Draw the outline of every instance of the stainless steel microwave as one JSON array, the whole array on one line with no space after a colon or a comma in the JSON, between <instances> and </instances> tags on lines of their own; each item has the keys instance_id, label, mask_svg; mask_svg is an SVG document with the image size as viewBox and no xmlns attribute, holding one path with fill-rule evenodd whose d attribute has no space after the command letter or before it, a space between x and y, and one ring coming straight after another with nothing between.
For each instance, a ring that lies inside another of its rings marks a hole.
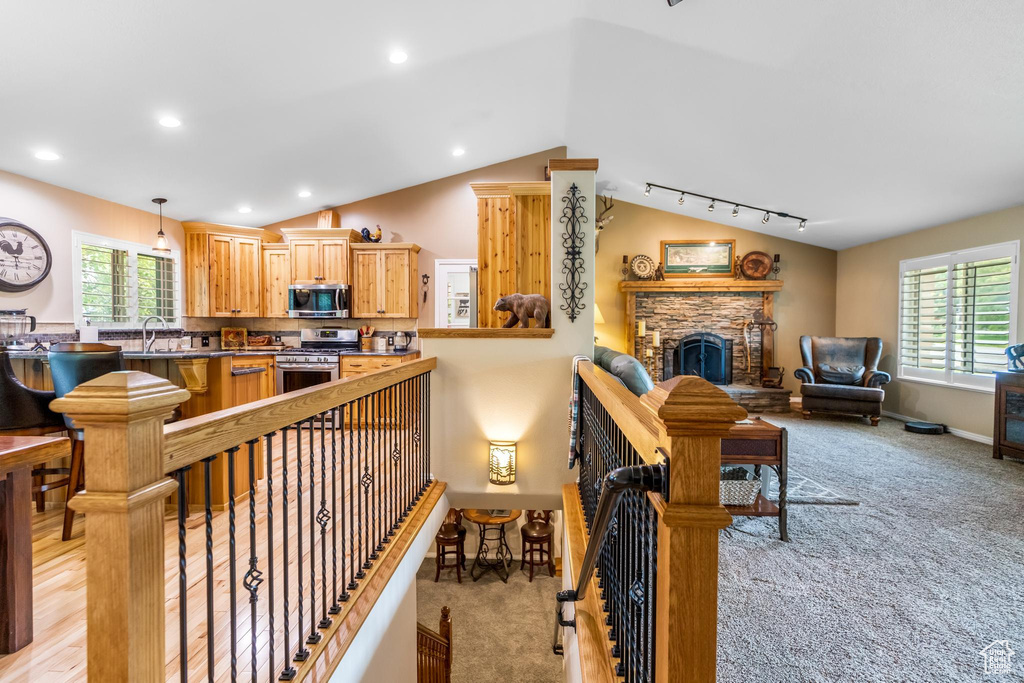
<instances>
[{"instance_id":1,"label":"stainless steel microwave","mask_svg":"<svg viewBox=\"0 0 1024 683\"><path fill-rule=\"evenodd\" d=\"M311 285L289 285L289 318L349 318L350 287L346 284L313 284Z\"/></svg>"}]
</instances>

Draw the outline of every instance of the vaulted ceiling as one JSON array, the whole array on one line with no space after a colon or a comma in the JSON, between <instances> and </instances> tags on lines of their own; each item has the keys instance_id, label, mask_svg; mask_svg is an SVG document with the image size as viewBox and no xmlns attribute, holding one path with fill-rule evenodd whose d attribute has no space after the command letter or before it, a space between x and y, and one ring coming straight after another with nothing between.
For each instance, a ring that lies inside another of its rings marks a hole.
<instances>
[{"instance_id":1,"label":"vaulted ceiling","mask_svg":"<svg viewBox=\"0 0 1024 683\"><path fill-rule=\"evenodd\" d=\"M1 0L5 35L0 53L0 168L147 210L152 196L168 196L167 214L178 218L261 225L564 144L572 155L600 157L599 189L618 198L833 248L841 248L1024 202L1024 4L1013 0L783 1L685 0L672 9L662 0L518 0L514 3L453 0L362 3L180 0L172 3L117 1L36 3ZM717 212L657 190L643 197L648 181L810 217L805 233L792 222L745 213L735 220L721 204ZM182 127L169 129L156 124L164 114L181 118ZM63 158L49 162L33 158L40 149L57 150ZM399 47L409 55L405 64L390 64L389 53Z\"/></svg>"}]
</instances>

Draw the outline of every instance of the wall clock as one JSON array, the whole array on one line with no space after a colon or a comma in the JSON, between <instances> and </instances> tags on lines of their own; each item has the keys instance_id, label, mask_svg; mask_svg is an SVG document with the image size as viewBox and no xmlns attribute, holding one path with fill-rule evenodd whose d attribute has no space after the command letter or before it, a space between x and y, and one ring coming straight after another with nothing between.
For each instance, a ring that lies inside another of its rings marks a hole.
<instances>
[{"instance_id":1,"label":"wall clock","mask_svg":"<svg viewBox=\"0 0 1024 683\"><path fill-rule=\"evenodd\" d=\"M0 218L0 291L11 292L21 292L32 288L41 283L49 274L52 263L52 255L46 242L39 233L20 222L9 218Z\"/></svg>"}]
</instances>

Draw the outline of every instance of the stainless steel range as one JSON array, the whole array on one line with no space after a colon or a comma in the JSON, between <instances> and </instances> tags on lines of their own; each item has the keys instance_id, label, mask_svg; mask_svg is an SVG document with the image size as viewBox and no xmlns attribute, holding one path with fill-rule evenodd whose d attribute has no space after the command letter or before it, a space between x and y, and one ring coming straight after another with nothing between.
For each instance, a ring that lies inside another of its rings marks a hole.
<instances>
[{"instance_id":1,"label":"stainless steel range","mask_svg":"<svg viewBox=\"0 0 1024 683\"><path fill-rule=\"evenodd\" d=\"M277 379L277 390L280 394L339 379L340 375L340 356L342 352L359 350L358 330L331 328L300 330L300 348L279 352L276 357Z\"/></svg>"}]
</instances>

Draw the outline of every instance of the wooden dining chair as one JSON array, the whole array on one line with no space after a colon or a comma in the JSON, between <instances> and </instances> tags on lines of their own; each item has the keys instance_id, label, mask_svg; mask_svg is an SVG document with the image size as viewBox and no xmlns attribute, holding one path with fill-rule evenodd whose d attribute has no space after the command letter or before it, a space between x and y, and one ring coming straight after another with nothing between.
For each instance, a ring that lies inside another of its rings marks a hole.
<instances>
[{"instance_id":1,"label":"wooden dining chair","mask_svg":"<svg viewBox=\"0 0 1024 683\"><path fill-rule=\"evenodd\" d=\"M125 370L125 364L120 347L97 343L59 343L51 346L48 355L55 396L59 398L69 393L78 385L112 372ZM81 430L75 428L70 419L65 414L64 421L72 442L71 459L62 533L62 540L70 540L75 513L68 503L84 486L85 469L84 456L84 436Z\"/></svg>"},{"instance_id":2,"label":"wooden dining chair","mask_svg":"<svg viewBox=\"0 0 1024 683\"><path fill-rule=\"evenodd\" d=\"M526 510L526 522L521 530L522 545L521 549L522 557L520 570L529 565L529 581L532 582L535 567L547 566L552 577L556 574L553 552L553 546L554 526L551 522L553 510Z\"/></svg>"},{"instance_id":3,"label":"wooden dining chair","mask_svg":"<svg viewBox=\"0 0 1024 683\"><path fill-rule=\"evenodd\" d=\"M461 583L461 573L465 568L465 546L466 530L462 523L462 509L451 508L446 516L435 537L436 549L436 564L435 583L439 580L441 569L456 568L457 582ZM450 553L455 555L454 564L447 564L447 557Z\"/></svg>"}]
</instances>

